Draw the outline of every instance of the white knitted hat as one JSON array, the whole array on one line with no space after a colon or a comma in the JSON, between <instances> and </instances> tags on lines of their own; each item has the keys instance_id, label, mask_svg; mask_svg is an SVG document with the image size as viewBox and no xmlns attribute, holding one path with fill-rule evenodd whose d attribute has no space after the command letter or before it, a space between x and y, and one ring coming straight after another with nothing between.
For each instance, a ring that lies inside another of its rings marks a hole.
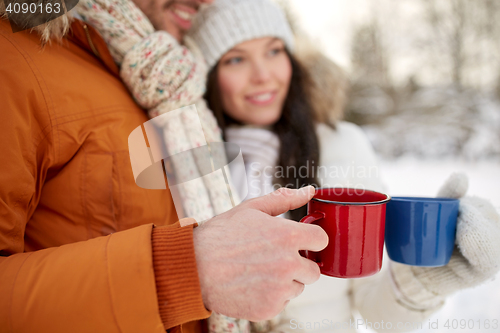
<instances>
[{"instance_id":1,"label":"white knitted hat","mask_svg":"<svg viewBox=\"0 0 500 333\"><path fill-rule=\"evenodd\" d=\"M282 10L275 4L269 0L216 0L213 4L205 7L197 14L193 22L193 25L188 34L197 44L201 50L207 62L209 69L213 68L222 56L237 44L248 40L270 36L279 38L283 40L288 50L292 52L294 45L294 38L290 27Z\"/></svg>"}]
</instances>

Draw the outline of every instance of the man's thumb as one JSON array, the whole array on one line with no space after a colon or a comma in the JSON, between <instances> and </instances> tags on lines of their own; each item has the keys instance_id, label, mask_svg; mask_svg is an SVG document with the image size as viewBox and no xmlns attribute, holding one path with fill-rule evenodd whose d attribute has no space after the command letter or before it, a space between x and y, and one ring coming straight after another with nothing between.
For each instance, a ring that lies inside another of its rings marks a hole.
<instances>
[{"instance_id":1,"label":"man's thumb","mask_svg":"<svg viewBox=\"0 0 500 333\"><path fill-rule=\"evenodd\" d=\"M291 189L283 187L267 195L247 201L247 203L250 207L261 211L272 216L276 216L286 212L300 207L308 203L315 194L315 190L313 186L310 185L299 189Z\"/></svg>"}]
</instances>

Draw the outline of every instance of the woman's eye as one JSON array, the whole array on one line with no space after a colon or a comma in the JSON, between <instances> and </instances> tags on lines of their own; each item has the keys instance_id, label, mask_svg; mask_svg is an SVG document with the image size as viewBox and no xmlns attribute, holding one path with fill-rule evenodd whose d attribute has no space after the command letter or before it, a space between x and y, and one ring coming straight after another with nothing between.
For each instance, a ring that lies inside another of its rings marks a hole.
<instances>
[{"instance_id":1,"label":"woman's eye","mask_svg":"<svg viewBox=\"0 0 500 333\"><path fill-rule=\"evenodd\" d=\"M224 64L231 65L237 64L243 61L243 58L241 57L234 57L232 58L228 59L224 62L226 63Z\"/></svg>"},{"instance_id":2,"label":"woman's eye","mask_svg":"<svg viewBox=\"0 0 500 333\"><path fill-rule=\"evenodd\" d=\"M283 48L273 48L275 49L271 49L269 52L270 55L273 56L277 55L283 51Z\"/></svg>"}]
</instances>

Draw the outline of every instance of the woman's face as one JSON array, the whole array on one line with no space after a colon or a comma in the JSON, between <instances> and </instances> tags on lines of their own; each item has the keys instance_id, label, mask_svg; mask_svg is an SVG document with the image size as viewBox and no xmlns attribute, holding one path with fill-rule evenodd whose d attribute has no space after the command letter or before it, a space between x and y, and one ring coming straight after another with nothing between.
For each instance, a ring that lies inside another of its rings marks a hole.
<instances>
[{"instance_id":1,"label":"woman's face","mask_svg":"<svg viewBox=\"0 0 500 333\"><path fill-rule=\"evenodd\" d=\"M220 89L223 109L232 118L245 124L260 125L271 125L278 121L281 115L284 102L287 95L292 73L291 62L285 50L285 45L282 40L271 37L265 37L240 43L221 57L217 71L218 82Z\"/></svg>"}]
</instances>

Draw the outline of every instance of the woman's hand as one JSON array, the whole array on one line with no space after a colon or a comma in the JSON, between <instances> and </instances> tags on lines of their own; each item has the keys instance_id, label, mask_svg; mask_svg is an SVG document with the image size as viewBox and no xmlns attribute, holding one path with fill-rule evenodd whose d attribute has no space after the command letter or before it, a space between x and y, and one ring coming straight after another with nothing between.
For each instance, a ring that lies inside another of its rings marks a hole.
<instances>
[{"instance_id":1,"label":"woman's hand","mask_svg":"<svg viewBox=\"0 0 500 333\"><path fill-rule=\"evenodd\" d=\"M459 213L457 222L456 245L449 263L441 267L422 267L403 265L391 261L391 271L397 292L401 301L405 306L414 310L423 310L440 305L445 297L459 290L476 286L493 277L500 269L500 215L489 201L476 197L464 197L468 187L468 178L463 174L455 173L450 176L438 193L438 197L444 197L460 199Z\"/></svg>"}]
</instances>

